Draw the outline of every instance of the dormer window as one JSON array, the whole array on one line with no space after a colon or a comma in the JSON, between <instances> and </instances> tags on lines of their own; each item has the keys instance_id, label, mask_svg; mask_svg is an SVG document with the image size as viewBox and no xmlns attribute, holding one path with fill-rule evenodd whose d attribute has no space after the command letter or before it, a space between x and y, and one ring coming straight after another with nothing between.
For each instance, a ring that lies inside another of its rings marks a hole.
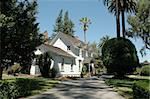
<instances>
[{"instance_id":1,"label":"dormer window","mask_svg":"<svg viewBox=\"0 0 150 99\"><path fill-rule=\"evenodd\" d=\"M68 47L67 45L67 50L71 50L69 45Z\"/></svg>"}]
</instances>

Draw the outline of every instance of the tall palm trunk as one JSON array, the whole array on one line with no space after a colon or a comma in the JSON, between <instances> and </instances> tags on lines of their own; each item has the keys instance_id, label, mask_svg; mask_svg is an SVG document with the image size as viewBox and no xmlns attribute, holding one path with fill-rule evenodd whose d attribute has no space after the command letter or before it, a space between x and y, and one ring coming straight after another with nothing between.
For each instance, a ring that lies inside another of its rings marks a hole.
<instances>
[{"instance_id":1,"label":"tall palm trunk","mask_svg":"<svg viewBox=\"0 0 150 99\"><path fill-rule=\"evenodd\" d=\"M119 4L118 0L116 0L116 23L117 27L116 25L117 31L117 37L120 37L120 15L119 8Z\"/></svg>"},{"instance_id":2,"label":"tall palm trunk","mask_svg":"<svg viewBox=\"0 0 150 99\"><path fill-rule=\"evenodd\" d=\"M116 17L117 31L117 37L120 37L120 13L118 11L118 15Z\"/></svg>"},{"instance_id":3,"label":"tall palm trunk","mask_svg":"<svg viewBox=\"0 0 150 99\"><path fill-rule=\"evenodd\" d=\"M125 39L125 19L124 10L121 11L122 15L122 34Z\"/></svg>"},{"instance_id":4,"label":"tall palm trunk","mask_svg":"<svg viewBox=\"0 0 150 99\"><path fill-rule=\"evenodd\" d=\"M86 45L86 31L84 29L84 41Z\"/></svg>"}]
</instances>

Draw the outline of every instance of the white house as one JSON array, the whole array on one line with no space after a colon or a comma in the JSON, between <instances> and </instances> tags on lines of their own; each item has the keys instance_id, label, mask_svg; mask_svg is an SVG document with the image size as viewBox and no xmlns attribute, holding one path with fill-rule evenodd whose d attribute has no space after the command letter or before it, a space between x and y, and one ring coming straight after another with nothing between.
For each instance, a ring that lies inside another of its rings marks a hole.
<instances>
[{"instance_id":1,"label":"white house","mask_svg":"<svg viewBox=\"0 0 150 99\"><path fill-rule=\"evenodd\" d=\"M72 36L62 33L57 33L57 34L50 42L46 42L46 44L43 44L37 47L36 49L37 49L35 53L41 53L41 54L46 52L50 52L52 59L52 61L51 68L55 68L56 71L57 69L57 76L65 76L80 77L83 65L86 64L87 64L93 68L94 70L94 65L91 61L93 56L91 51L88 49L87 45L76 37ZM33 76L34 72L33 74L34 69L32 69L31 73Z\"/></svg>"}]
</instances>

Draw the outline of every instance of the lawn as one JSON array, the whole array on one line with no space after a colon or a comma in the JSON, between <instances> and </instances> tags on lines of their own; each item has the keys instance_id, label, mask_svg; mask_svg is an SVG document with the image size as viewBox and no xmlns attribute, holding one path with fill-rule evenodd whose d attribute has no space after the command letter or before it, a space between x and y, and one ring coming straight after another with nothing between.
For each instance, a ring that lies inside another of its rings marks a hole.
<instances>
[{"instance_id":1,"label":"lawn","mask_svg":"<svg viewBox=\"0 0 150 99\"><path fill-rule=\"evenodd\" d=\"M140 80L140 81L144 81L145 79L149 80L149 77L147 77L141 76L143 77L139 76L135 76L131 75L133 76L127 76L130 78L120 79L112 79L114 78L109 79L105 79L105 83L108 85L113 87L114 91L118 92L119 94L123 96L127 99L133 99L133 90L132 89L134 82Z\"/></svg>"},{"instance_id":2,"label":"lawn","mask_svg":"<svg viewBox=\"0 0 150 99\"><path fill-rule=\"evenodd\" d=\"M134 75L128 75L127 77L135 79L144 79L142 80L146 79L144 80L150 80L150 76L146 76Z\"/></svg>"},{"instance_id":3,"label":"lawn","mask_svg":"<svg viewBox=\"0 0 150 99\"><path fill-rule=\"evenodd\" d=\"M39 89L32 90L31 96L32 95L34 95L40 93L44 91L46 91L52 88L57 84L60 82L58 80L48 79L50 78L46 78L40 77L42 78L39 77L37 77L32 79L36 79L39 83Z\"/></svg>"},{"instance_id":4,"label":"lawn","mask_svg":"<svg viewBox=\"0 0 150 99\"><path fill-rule=\"evenodd\" d=\"M121 79L123 80L119 79L106 79L105 82L107 85L112 86L114 90L123 96L127 99L132 99L133 94L132 91L132 86L134 82L133 80L127 79Z\"/></svg>"},{"instance_id":5,"label":"lawn","mask_svg":"<svg viewBox=\"0 0 150 99\"><path fill-rule=\"evenodd\" d=\"M57 80L52 79L48 78L38 77L27 77L21 76L23 77L16 76L18 77L13 76L9 76L5 74L3 76L3 80L0 81L0 98L6 98L6 99L11 97L15 97L15 98L19 97L23 97L30 96L41 93L41 92L46 91L50 89L55 86L55 85L59 83L59 81Z\"/></svg>"}]
</instances>

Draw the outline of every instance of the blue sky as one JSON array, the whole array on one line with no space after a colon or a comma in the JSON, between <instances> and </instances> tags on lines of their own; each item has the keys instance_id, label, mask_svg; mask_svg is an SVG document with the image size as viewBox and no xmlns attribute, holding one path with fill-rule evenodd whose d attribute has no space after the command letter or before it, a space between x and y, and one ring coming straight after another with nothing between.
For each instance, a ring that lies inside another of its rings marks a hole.
<instances>
[{"instance_id":1,"label":"blue sky","mask_svg":"<svg viewBox=\"0 0 150 99\"><path fill-rule=\"evenodd\" d=\"M79 19L81 19L83 17L89 17L87 18L91 19L92 23L89 27L89 29L87 32L87 41L92 42L99 42L100 38L101 38L106 35L108 35L112 37L116 37L116 29L115 18L112 14L108 12L107 8L103 5L103 0L38 0L38 7L37 22L39 22L39 26L40 30L41 33L47 30L49 34L50 37L53 32L52 30L53 30L55 23L55 21L61 9L63 9L65 13L65 11L67 11L69 12L69 16L71 20L75 23L75 35L79 37L82 41L83 39L83 31L80 24ZM137 39L138 40L132 39L132 42L135 44L138 51L142 46L143 45L141 40ZM140 59L140 61L148 60L150 63L150 51L147 51L147 55L143 57L142 58L139 52L138 55ZM126 27L128 27L128 25L126 22Z\"/></svg>"}]
</instances>

